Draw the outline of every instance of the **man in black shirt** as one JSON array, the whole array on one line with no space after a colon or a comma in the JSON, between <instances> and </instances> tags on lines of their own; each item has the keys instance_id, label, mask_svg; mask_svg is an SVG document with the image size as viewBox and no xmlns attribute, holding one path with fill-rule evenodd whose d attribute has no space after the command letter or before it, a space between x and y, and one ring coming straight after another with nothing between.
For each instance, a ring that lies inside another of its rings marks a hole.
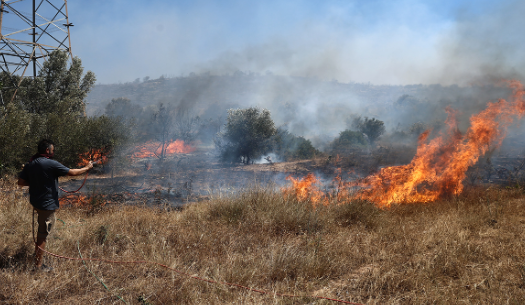
<instances>
[{"instance_id":1,"label":"man in black shirt","mask_svg":"<svg viewBox=\"0 0 525 305\"><path fill-rule=\"evenodd\" d=\"M54 154L54 143L49 140L41 140L38 144L38 153L33 156L28 164L25 165L21 173L19 174L18 185L23 186L29 186L30 202L38 214L38 230L35 248L35 265L38 269L42 267L42 260L44 252L40 249L45 249L46 240L53 226L55 219L55 210L59 209L58 190L58 177L67 175L74 176L83 174L90 170L93 166L92 162L80 169L70 169L58 162L52 159Z\"/></svg>"}]
</instances>

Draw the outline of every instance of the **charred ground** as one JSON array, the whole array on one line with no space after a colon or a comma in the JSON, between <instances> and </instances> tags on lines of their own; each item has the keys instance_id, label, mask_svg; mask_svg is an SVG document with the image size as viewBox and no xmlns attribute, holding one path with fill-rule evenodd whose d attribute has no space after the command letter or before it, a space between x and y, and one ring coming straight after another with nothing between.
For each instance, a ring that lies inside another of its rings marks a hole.
<instances>
[{"instance_id":1,"label":"charred ground","mask_svg":"<svg viewBox=\"0 0 525 305\"><path fill-rule=\"evenodd\" d=\"M66 205L117 204L160 206L171 208L180 208L185 204L208 200L215 196L228 196L257 187L267 187L275 189L290 186L290 182L286 181L286 177L302 178L311 172L320 179L322 189L328 191L335 187L333 182L336 177L348 182L357 180L377 172L383 167L408 164L416 153L416 147L407 145L378 146L374 149L357 149L334 155L325 153L313 159L284 162L268 162L256 164L228 163L220 162L218 156L207 148L201 147L192 153L184 154L172 154L163 159L155 157L144 158L120 157L125 158L126 162L111 160L106 164L97 166L88 177L85 188L78 194L63 194L62 203ZM470 186L518 186L525 183L525 154L520 154L519 149L493 151L468 170L465 183ZM83 178L64 178L60 185L67 190L76 190L83 184Z\"/></svg>"}]
</instances>

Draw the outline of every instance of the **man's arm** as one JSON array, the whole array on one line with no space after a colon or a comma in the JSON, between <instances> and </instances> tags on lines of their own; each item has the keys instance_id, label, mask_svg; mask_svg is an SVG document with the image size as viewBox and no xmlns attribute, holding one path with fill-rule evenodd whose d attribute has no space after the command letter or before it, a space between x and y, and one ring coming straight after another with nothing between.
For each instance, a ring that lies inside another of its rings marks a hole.
<instances>
[{"instance_id":1,"label":"man's arm","mask_svg":"<svg viewBox=\"0 0 525 305\"><path fill-rule=\"evenodd\" d=\"M89 162L85 167L78 169L70 169L68 173L66 174L69 176L75 176L83 174L90 170L92 167L93 169L93 164L90 160Z\"/></svg>"},{"instance_id":2,"label":"man's arm","mask_svg":"<svg viewBox=\"0 0 525 305\"><path fill-rule=\"evenodd\" d=\"M29 186L29 183L25 180L21 178L18 178L18 183L16 183L20 186Z\"/></svg>"}]
</instances>

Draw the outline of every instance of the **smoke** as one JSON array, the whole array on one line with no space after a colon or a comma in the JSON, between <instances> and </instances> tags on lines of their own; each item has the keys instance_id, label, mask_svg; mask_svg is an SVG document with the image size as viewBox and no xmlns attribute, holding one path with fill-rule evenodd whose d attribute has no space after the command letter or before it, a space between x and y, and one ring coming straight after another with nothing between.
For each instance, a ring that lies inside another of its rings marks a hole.
<instances>
[{"instance_id":1,"label":"smoke","mask_svg":"<svg viewBox=\"0 0 525 305\"><path fill-rule=\"evenodd\" d=\"M226 6L204 1L176 5L153 1L139 12L120 2L109 6L108 10L120 10L122 14L86 29L80 26L78 34L72 33L74 49L84 61L86 68L94 70L101 82L131 81L136 78L181 75L185 80L161 97L128 97L141 106L159 99L166 103L171 102L204 119L226 115L226 109L256 106L269 109L277 125L286 127L291 133L314 140L318 144L331 140L347 127L346 122L353 114L383 120L389 132L395 128L408 131L414 123L422 122L431 127L438 127L446 119L445 106L451 106L459 110L459 129L466 130L470 116L484 108L487 102L507 97L509 92L494 85L502 79L521 78L525 62L519 52L522 48L521 30L525 22L520 14L525 4L515 1L467 3L436 3L412 0L398 1L324 1L321 5L295 0L252 3L228 1ZM70 11L85 9L86 15L96 19L96 12L74 3ZM100 47L93 49L87 47L95 38ZM407 104L400 97L407 95L412 102ZM95 61L86 49L98 56ZM88 17L76 16L86 23ZM128 96L125 92L111 97ZM111 15L107 10L102 16Z\"/></svg>"},{"instance_id":2,"label":"smoke","mask_svg":"<svg viewBox=\"0 0 525 305\"><path fill-rule=\"evenodd\" d=\"M521 13L525 7L525 3L518 1L508 1L490 5L485 12L475 14L466 10L458 12L457 19L454 27L441 39L439 47L439 59L440 65L436 65L437 73L429 76L429 80L436 83L449 84L490 83L504 79L523 79L523 70L525 66L525 60L519 55L523 49L525 43L521 37L525 22Z\"/></svg>"},{"instance_id":3,"label":"smoke","mask_svg":"<svg viewBox=\"0 0 525 305\"><path fill-rule=\"evenodd\" d=\"M310 139L315 146L321 149L347 127L347 121L355 115L383 120L388 133L382 141L398 142L400 138L391 135L395 129L415 140L423 128L431 128L436 135L445 123L447 106L458 109L458 129L467 131L470 116L484 109L487 103L508 97L510 90L497 85L502 79L523 78L524 61L519 51L523 49L521 31L525 22L520 14L525 4L515 1L492 3L435 3L420 1L322 1L324 5L313 5L304 1L267 1L249 4L234 0L221 5L196 0L196 6L176 7L165 4L156 7L152 4L142 10L130 11L123 1L121 9L128 13L127 17L82 30L78 36L89 38L73 44L87 69L93 69L102 83L130 82L137 78L152 76L150 81L111 87L123 92L111 92L107 99L124 96L142 107L158 105L160 101L191 116L199 115L202 120L217 119L207 126L208 140L219 131L229 108L259 107L269 109L277 126L287 128L290 133ZM509 136L519 133L519 128L509 129ZM509 137L508 146L515 146L516 138ZM87 47L96 40L97 48ZM114 36L98 35L109 31ZM145 118L153 117L145 109ZM156 79L160 74L170 77ZM273 162L281 161L273 156Z\"/></svg>"},{"instance_id":4,"label":"smoke","mask_svg":"<svg viewBox=\"0 0 525 305\"><path fill-rule=\"evenodd\" d=\"M324 16L307 21L303 20L300 26L286 28L261 42L253 42L239 48L220 53L212 60L196 65L197 72L208 71L218 74L231 73L238 70L263 73L267 71L281 75L308 77L345 82L351 82L396 85L415 84L434 84L467 86L473 84L483 84L503 79L521 78L525 62L520 55L523 45L521 31L525 22L520 13L525 7L524 3L517 1L500 2L496 4L482 3L477 7L467 4L450 9L445 16L435 12L435 7L416 1L403 1L393 4L380 1L371 21L359 15L369 13L369 7L356 5L333 7L323 12Z\"/></svg>"},{"instance_id":5,"label":"smoke","mask_svg":"<svg viewBox=\"0 0 525 305\"><path fill-rule=\"evenodd\" d=\"M321 80L395 85L420 84L464 85L504 78L521 78L525 62L519 52L524 48L521 33L525 22L520 13L524 9L525 3L518 1L438 3L412 0L396 1L327 1L310 3L306 1L268 1L251 3L229 0L224 5L207 1L195 1L190 4L152 1L146 5L137 1L115 1L102 7L81 2L69 4L70 20L76 24L71 35L74 54L82 58L87 69L93 70L101 83L127 82L147 76L155 78L161 75L178 76L206 72L221 75L237 71L317 78Z\"/></svg>"}]
</instances>

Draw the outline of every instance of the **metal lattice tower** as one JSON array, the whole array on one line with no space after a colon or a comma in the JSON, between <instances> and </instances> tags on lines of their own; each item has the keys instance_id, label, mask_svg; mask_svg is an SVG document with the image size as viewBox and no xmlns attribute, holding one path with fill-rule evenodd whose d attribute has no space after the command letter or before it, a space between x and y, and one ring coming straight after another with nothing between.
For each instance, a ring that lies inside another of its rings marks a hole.
<instances>
[{"instance_id":1,"label":"metal lattice tower","mask_svg":"<svg viewBox=\"0 0 525 305\"><path fill-rule=\"evenodd\" d=\"M44 60L55 50L63 50L71 53L71 47L69 27L73 26L69 21L67 11L67 0L0 0L0 70L12 76L17 75L24 77L32 71L32 77L36 78ZM20 85L13 82L12 85L16 88Z\"/></svg>"}]
</instances>

